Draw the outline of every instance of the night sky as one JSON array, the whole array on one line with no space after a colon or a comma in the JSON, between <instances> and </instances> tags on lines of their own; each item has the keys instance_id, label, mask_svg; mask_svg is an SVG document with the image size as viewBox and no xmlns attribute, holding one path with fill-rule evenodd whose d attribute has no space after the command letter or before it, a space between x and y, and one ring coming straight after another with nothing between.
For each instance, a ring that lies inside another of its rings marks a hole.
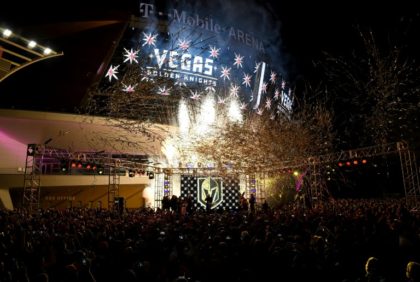
<instances>
[{"instance_id":1,"label":"night sky","mask_svg":"<svg viewBox=\"0 0 420 282\"><path fill-rule=\"evenodd\" d=\"M63 51L65 56L45 61L34 65L13 75L0 84L0 93L2 97L0 107L71 112L78 106L88 86L97 79L96 74L101 63L109 54L109 50L122 28L125 20L138 9L138 1L125 0L112 3L104 3L100 1L71 1L50 6L47 12L46 7L32 1L23 5L11 2L0 10L0 25L8 27L25 37L34 38L43 45L48 45L56 51ZM419 10L412 1L401 1L390 4L365 1L276 1L233 1L231 6L239 5L238 10L243 7L261 7L268 8L268 18L277 23L280 40L278 46L283 66L291 82L304 79L311 80L318 79L312 68L312 63L320 58L323 51L341 55L345 55L358 48L356 26L371 28L379 37L381 43L387 44L390 38L397 38L401 44L406 43L409 51L413 57L419 57ZM106 20L114 20L122 22L101 26ZM185 1L199 5L199 1ZM164 1L157 1L160 6Z\"/></svg>"}]
</instances>

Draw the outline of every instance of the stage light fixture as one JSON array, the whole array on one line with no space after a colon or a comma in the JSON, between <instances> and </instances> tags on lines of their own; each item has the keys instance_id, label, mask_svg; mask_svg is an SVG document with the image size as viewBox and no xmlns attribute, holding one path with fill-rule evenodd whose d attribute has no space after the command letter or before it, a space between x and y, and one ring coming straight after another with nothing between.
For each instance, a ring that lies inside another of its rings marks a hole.
<instances>
[{"instance_id":1,"label":"stage light fixture","mask_svg":"<svg viewBox=\"0 0 420 282\"><path fill-rule=\"evenodd\" d=\"M68 162L65 160L61 160L60 163L60 168L61 172L67 172L68 170Z\"/></svg>"},{"instance_id":2,"label":"stage light fixture","mask_svg":"<svg viewBox=\"0 0 420 282\"><path fill-rule=\"evenodd\" d=\"M362 161L362 164L366 164L367 162L366 158L365 160L364 158Z\"/></svg>"},{"instance_id":3,"label":"stage light fixture","mask_svg":"<svg viewBox=\"0 0 420 282\"><path fill-rule=\"evenodd\" d=\"M28 48L32 49L32 48L36 47L37 43L34 41L32 40L28 42Z\"/></svg>"},{"instance_id":4,"label":"stage light fixture","mask_svg":"<svg viewBox=\"0 0 420 282\"><path fill-rule=\"evenodd\" d=\"M3 37L7 38L11 36L12 35L12 31L9 29L4 29L3 32Z\"/></svg>"},{"instance_id":5,"label":"stage light fixture","mask_svg":"<svg viewBox=\"0 0 420 282\"><path fill-rule=\"evenodd\" d=\"M98 170L97 171L99 175L105 174L104 173L104 168L100 166L98 166Z\"/></svg>"}]
</instances>

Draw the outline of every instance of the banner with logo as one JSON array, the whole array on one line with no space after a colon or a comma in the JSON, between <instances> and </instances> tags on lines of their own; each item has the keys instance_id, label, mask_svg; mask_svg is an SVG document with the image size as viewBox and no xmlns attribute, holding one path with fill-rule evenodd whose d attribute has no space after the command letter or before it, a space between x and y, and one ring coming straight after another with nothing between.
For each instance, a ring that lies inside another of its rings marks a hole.
<instances>
[{"instance_id":1,"label":"banner with logo","mask_svg":"<svg viewBox=\"0 0 420 282\"><path fill-rule=\"evenodd\" d=\"M229 178L223 179L219 177L197 176L191 176L183 175L181 178L181 198L185 198L189 195L192 195L194 206L197 209L205 209L206 205L206 197L211 195L212 201L212 209L216 209L231 210L239 208L239 204L240 190L239 179Z\"/></svg>"}]
</instances>

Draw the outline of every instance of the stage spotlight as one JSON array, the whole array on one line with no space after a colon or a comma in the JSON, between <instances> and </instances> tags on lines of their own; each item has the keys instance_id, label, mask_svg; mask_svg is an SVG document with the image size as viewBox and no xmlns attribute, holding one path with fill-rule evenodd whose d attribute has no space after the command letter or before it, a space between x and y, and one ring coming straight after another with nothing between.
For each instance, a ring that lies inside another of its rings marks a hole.
<instances>
[{"instance_id":1,"label":"stage spotlight","mask_svg":"<svg viewBox=\"0 0 420 282\"><path fill-rule=\"evenodd\" d=\"M104 168L100 166L98 166L98 170L97 170L99 175L105 174L104 173Z\"/></svg>"},{"instance_id":2,"label":"stage spotlight","mask_svg":"<svg viewBox=\"0 0 420 282\"><path fill-rule=\"evenodd\" d=\"M34 41L32 40L28 42L28 48L32 49L32 48L36 47L37 43Z\"/></svg>"},{"instance_id":3,"label":"stage spotlight","mask_svg":"<svg viewBox=\"0 0 420 282\"><path fill-rule=\"evenodd\" d=\"M351 164L350 160L349 162L348 160L346 163L347 166L350 166Z\"/></svg>"},{"instance_id":4,"label":"stage spotlight","mask_svg":"<svg viewBox=\"0 0 420 282\"><path fill-rule=\"evenodd\" d=\"M72 161L71 164L71 168L76 168L77 167L77 163L74 161Z\"/></svg>"},{"instance_id":5,"label":"stage spotlight","mask_svg":"<svg viewBox=\"0 0 420 282\"><path fill-rule=\"evenodd\" d=\"M362 164L366 164L367 162L366 158L365 160L364 158L362 161Z\"/></svg>"},{"instance_id":6,"label":"stage spotlight","mask_svg":"<svg viewBox=\"0 0 420 282\"><path fill-rule=\"evenodd\" d=\"M3 37L7 38L11 36L12 35L12 31L9 29L4 29L3 32Z\"/></svg>"},{"instance_id":7,"label":"stage spotlight","mask_svg":"<svg viewBox=\"0 0 420 282\"><path fill-rule=\"evenodd\" d=\"M341 163L340 161L338 164L339 167L342 167L343 165L342 161Z\"/></svg>"},{"instance_id":8,"label":"stage spotlight","mask_svg":"<svg viewBox=\"0 0 420 282\"><path fill-rule=\"evenodd\" d=\"M60 163L60 171L63 172L67 172L68 170L68 162L65 160L61 160Z\"/></svg>"},{"instance_id":9,"label":"stage spotlight","mask_svg":"<svg viewBox=\"0 0 420 282\"><path fill-rule=\"evenodd\" d=\"M354 165L358 165L358 160L354 160L353 163Z\"/></svg>"}]
</instances>

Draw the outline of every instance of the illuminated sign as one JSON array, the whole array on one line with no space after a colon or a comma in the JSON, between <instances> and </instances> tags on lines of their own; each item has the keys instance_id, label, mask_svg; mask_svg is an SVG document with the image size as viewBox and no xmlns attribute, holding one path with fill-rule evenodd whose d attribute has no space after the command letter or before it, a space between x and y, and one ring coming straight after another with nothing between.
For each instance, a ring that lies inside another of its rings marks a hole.
<instances>
[{"instance_id":1,"label":"illuminated sign","mask_svg":"<svg viewBox=\"0 0 420 282\"><path fill-rule=\"evenodd\" d=\"M282 64L275 59L280 48L271 46L255 36L255 34L266 35L256 30L248 31L229 24L229 18L203 13L211 13L210 10L187 7L169 7L175 3L168 1L165 7L161 8L151 3L141 2L137 16L132 19L129 27L125 32L106 73L104 83L109 84L123 77L129 65L137 65L141 71L138 83L152 80L157 77L171 78L174 82L170 85L156 85L156 93L160 95L171 95L174 87L194 87L194 94L189 98L196 99L204 92L216 92L218 103L224 103L228 97L238 98L242 109L255 110L259 115L266 111L281 111L286 113L292 109L293 97L290 87L281 69ZM125 84L121 91L130 92L135 91L135 84ZM249 18L243 18L242 22L249 22ZM235 25L241 26L241 21L236 21ZM249 28L259 28L255 24Z\"/></svg>"}]
</instances>

